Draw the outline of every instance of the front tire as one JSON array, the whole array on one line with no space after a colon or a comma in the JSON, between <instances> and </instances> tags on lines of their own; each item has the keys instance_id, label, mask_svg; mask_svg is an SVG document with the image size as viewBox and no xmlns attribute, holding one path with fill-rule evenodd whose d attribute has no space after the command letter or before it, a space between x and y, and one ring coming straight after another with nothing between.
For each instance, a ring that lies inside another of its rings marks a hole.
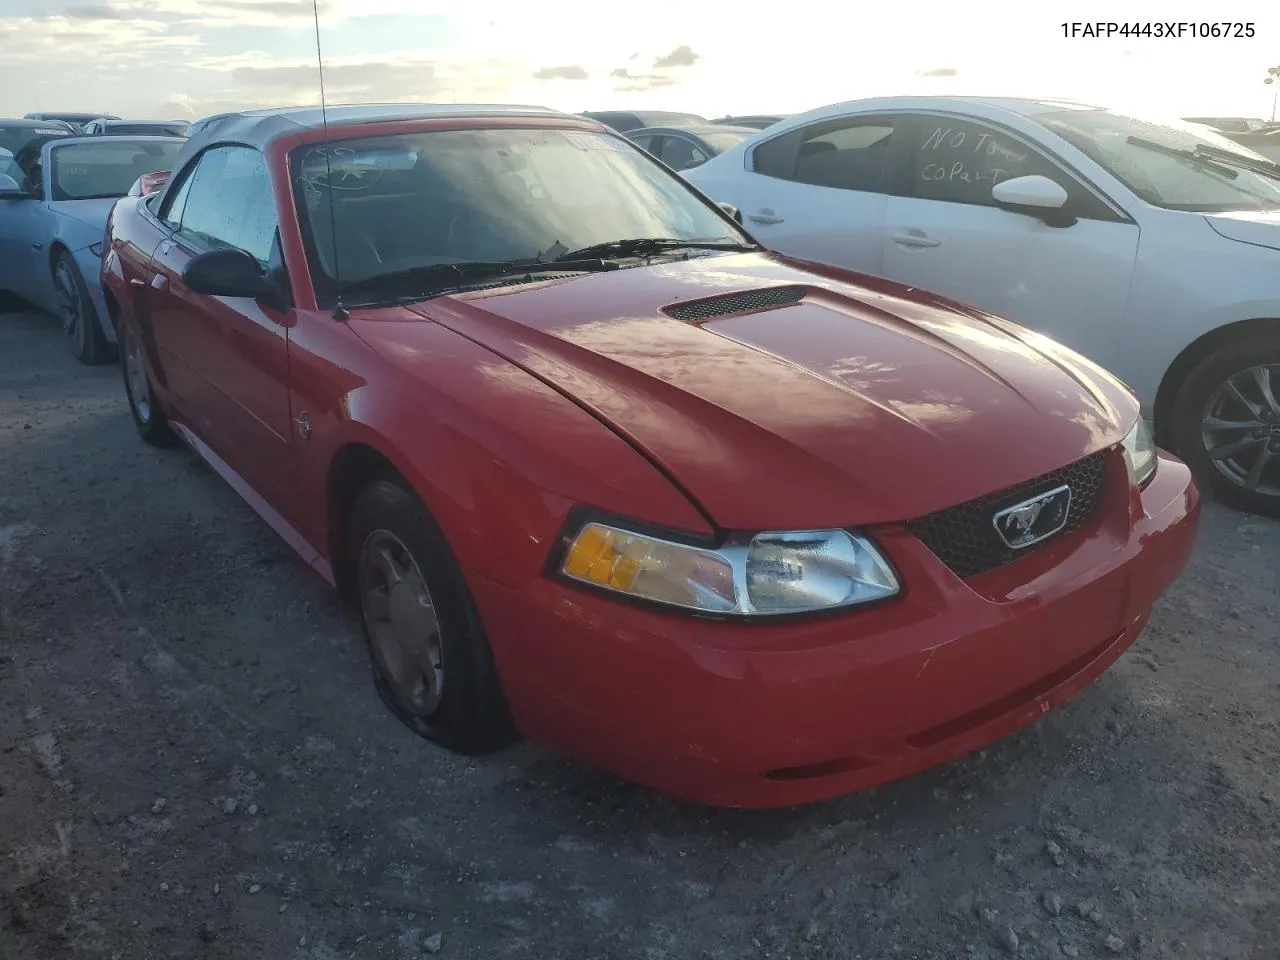
<instances>
[{"instance_id":1,"label":"front tire","mask_svg":"<svg viewBox=\"0 0 1280 960\"><path fill-rule=\"evenodd\" d=\"M348 526L348 554L377 691L390 710L415 733L459 753L475 755L496 749L514 740L514 732L486 636L463 576L443 535L419 499L397 480L383 479L370 484L358 498Z\"/></svg>"},{"instance_id":2,"label":"front tire","mask_svg":"<svg viewBox=\"0 0 1280 960\"><path fill-rule=\"evenodd\" d=\"M1280 518L1280 339L1267 336L1232 342L1201 361L1184 380L1173 407L1173 434L1175 449L1220 501L1234 508Z\"/></svg>"},{"instance_id":3,"label":"front tire","mask_svg":"<svg viewBox=\"0 0 1280 960\"><path fill-rule=\"evenodd\" d=\"M123 356L121 367L126 394L135 426L141 438L150 445L162 448L176 446L178 440L156 398L146 367L144 347L131 322L122 319L119 328L120 346Z\"/></svg>"},{"instance_id":4,"label":"front tire","mask_svg":"<svg viewBox=\"0 0 1280 960\"><path fill-rule=\"evenodd\" d=\"M89 290L72 255L64 249L55 256L53 267L53 280L58 299L58 315L73 356L84 365L99 365L114 361L118 357L115 348L106 340Z\"/></svg>"}]
</instances>

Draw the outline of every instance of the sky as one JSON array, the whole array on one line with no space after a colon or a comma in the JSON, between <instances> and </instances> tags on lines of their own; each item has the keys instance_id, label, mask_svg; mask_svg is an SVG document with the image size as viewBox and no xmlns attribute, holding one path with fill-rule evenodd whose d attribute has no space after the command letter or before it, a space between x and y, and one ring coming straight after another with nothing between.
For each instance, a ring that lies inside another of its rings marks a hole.
<instances>
[{"instance_id":1,"label":"sky","mask_svg":"<svg viewBox=\"0 0 1280 960\"><path fill-rule=\"evenodd\" d=\"M1060 6L1000 0L917 0L845 4L814 0L771 3L659 0L636 4L494 0L317 0L328 103L411 101L535 104L574 112L591 109L664 109L715 117L737 113L792 113L859 97L899 94L967 94L1066 98L1155 117L1208 115L1270 117L1276 85L1263 85L1269 67L1280 65L1280 4L1255 0L1229 5L1225 15L1253 25L1254 38L1063 37L1063 20L1104 21L1118 17L1115 3L1085 3L1065 14ZM0 117L35 111L106 111L131 119L191 118L241 108L319 103L320 93L313 0L0 0ZM1208 8L1202 2L1127 2L1123 14L1129 23L1202 21Z\"/></svg>"}]
</instances>

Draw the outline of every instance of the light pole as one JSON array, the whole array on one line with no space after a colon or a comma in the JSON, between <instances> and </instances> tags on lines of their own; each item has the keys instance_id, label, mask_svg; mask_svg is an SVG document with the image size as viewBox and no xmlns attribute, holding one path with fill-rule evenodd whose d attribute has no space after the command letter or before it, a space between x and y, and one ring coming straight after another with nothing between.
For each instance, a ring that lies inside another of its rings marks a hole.
<instances>
[{"instance_id":1,"label":"light pole","mask_svg":"<svg viewBox=\"0 0 1280 960\"><path fill-rule=\"evenodd\" d=\"M1267 71L1268 75L1264 80L1264 84L1272 85L1276 88L1273 94L1273 105L1271 113L1271 121L1273 124L1276 120L1277 97L1280 96L1280 65L1271 67Z\"/></svg>"}]
</instances>

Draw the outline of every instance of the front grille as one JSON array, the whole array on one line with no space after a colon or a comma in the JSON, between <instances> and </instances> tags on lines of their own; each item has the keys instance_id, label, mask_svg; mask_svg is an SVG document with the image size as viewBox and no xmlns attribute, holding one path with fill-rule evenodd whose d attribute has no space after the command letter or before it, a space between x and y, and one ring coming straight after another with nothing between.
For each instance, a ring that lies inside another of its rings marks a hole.
<instances>
[{"instance_id":1,"label":"front grille","mask_svg":"<svg viewBox=\"0 0 1280 960\"><path fill-rule=\"evenodd\" d=\"M1063 468L997 492L910 521L905 525L916 536L958 576L969 577L1000 567L1032 549L1014 550L1007 546L995 530L992 517L996 512L1064 484L1071 488L1071 502L1066 524L1058 533L1042 542L1048 542L1087 523L1097 511L1105 481L1107 451L1101 451Z\"/></svg>"},{"instance_id":2,"label":"front grille","mask_svg":"<svg viewBox=\"0 0 1280 960\"><path fill-rule=\"evenodd\" d=\"M716 317L747 312L764 308L782 306L797 303L804 298L806 290L803 286L793 285L754 290L725 296L718 296L664 307L664 312L674 319L689 322L703 322Z\"/></svg>"}]
</instances>

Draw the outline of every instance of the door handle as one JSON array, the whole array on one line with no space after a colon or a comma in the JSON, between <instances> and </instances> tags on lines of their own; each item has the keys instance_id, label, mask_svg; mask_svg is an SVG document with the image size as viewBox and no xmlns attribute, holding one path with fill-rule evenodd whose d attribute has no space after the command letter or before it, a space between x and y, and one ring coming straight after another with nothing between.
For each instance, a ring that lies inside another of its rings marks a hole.
<instances>
[{"instance_id":1,"label":"door handle","mask_svg":"<svg viewBox=\"0 0 1280 960\"><path fill-rule=\"evenodd\" d=\"M31 245L34 250L39 251L43 249L43 244L38 241L32 241Z\"/></svg>"},{"instance_id":2,"label":"door handle","mask_svg":"<svg viewBox=\"0 0 1280 960\"><path fill-rule=\"evenodd\" d=\"M903 246L922 248L935 247L940 245L941 241L932 239L920 232L913 233L899 233L892 236L893 241Z\"/></svg>"},{"instance_id":3,"label":"door handle","mask_svg":"<svg viewBox=\"0 0 1280 960\"><path fill-rule=\"evenodd\" d=\"M164 274L156 273L152 278L150 285L153 289L161 291L167 288L168 284L168 279Z\"/></svg>"},{"instance_id":4,"label":"door handle","mask_svg":"<svg viewBox=\"0 0 1280 960\"><path fill-rule=\"evenodd\" d=\"M770 210L764 210L757 213L748 214L748 219L754 222L764 224L775 224L783 222L785 218L774 215Z\"/></svg>"}]
</instances>

